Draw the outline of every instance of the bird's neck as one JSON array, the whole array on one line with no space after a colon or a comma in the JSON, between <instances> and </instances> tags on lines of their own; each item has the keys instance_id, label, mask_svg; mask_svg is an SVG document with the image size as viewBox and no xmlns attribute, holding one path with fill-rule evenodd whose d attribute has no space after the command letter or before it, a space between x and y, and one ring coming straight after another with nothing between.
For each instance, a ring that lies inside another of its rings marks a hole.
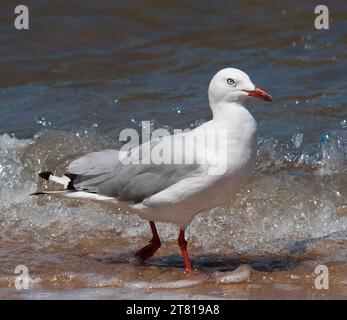
<instances>
[{"instance_id":1,"label":"bird's neck","mask_svg":"<svg viewBox=\"0 0 347 320\"><path fill-rule=\"evenodd\" d=\"M227 145L228 159L232 159L229 161L233 161L236 159L255 159L257 136L257 125L256 121L248 110L239 103L227 103L216 106L211 106L213 111L213 118L209 126L218 130L224 130Z\"/></svg>"},{"instance_id":2,"label":"bird's neck","mask_svg":"<svg viewBox=\"0 0 347 320\"><path fill-rule=\"evenodd\" d=\"M241 103L237 102L220 102L216 104L211 103L211 107L213 115L213 121L216 122L225 122L225 121L229 122L237 119L239 115L244 114L242 113L248 112L246 109Z\"/></svg>"},{"instance_id":3,"label":"bird's neck","mask_svg":"<svg viewBox=\"0 0 347 320\"><path fill-rule=\"evenodd\" d=\"M211 105L213 112L213 118L211 124L215 128L226 130L228 135L228 139L232 138L233 139L241 136L246 139L248 137L253 137L256 133L257 125L256 121L248 110L239 103L223 103L216 106Z\"/></svg>"}]
</instances>

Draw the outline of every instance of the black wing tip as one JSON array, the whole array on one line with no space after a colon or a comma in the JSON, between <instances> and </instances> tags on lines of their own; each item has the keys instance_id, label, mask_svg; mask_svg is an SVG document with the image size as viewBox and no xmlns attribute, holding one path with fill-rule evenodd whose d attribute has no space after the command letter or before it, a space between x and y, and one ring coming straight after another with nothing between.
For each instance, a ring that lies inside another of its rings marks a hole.
<instances>
[{"instance_id":1,"label":"black wing tip","mask_svg":"<svg viewBox=\"0 0 347 320\"><path fill-rule=\"evenodd\" d=\"M77 174L69 173L65 173L64 175L70 179L70 182L68 184L66 189L69 190L76 190L74 185L74 181L77 177L78 176Z\"/></svg>"},{"instance_id":2,"label":"black wing tip","mask_svg":"<svg viewBox=\"0 0 347 320\"><path fill-rule=\"evenodd\" d=\"M44 195L49 194L45 192L37 192L29 194L29 196Z\"/></svg>"},{"instance_id":3,"label":"black wing tip","mask_svg":"<svg viewBox=\"0 0 347 320\"><path fill-rule=\"evenodd\" d=\"M64 175L69 178L70 178L71 181L74 181L77 177L78 175L77 174L69 173L65 173Z\"/></svg>"},{"instance_id":4,"label":"black wing tip","mask_svg":"<svg viewBox=\"0 0 347 320\"><path fill-rule=\"evenodd\" d=\"M53 176L52 172L48 171L43 171L45 172L40 172L38 175L42 178L46 180L49 180L49 178L52 174Z\"/></svg>"}]
</instances>

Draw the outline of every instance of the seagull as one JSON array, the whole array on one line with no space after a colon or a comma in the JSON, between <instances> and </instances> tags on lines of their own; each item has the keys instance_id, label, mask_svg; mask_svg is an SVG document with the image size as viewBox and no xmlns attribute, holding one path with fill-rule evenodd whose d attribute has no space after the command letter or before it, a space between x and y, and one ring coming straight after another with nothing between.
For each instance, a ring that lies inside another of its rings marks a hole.
<instances>
[{"instance_id":1,"label":"seagull","mask_svg":"<svg viewBox=\"0 0 347 320\"><path fill-rule=\"evenodd\" d=\"M182 132L157 138L143 143L127 151L110 149L89 153L71 162L68 166L68 173L59 177L48 171L39 172L39 177L60 184L64 187L63 190L38 192L34 194L58 193L67 197L87 199L109 203L116 208L122 208L148 221L152 232L152 238L146 246L136 252L135 257L142 262L153 256L161 245L155 222L166 222L176 224L179 228L178 244L184 261L186 272L192 272L193 268L188 255L185 231L196 214L225 204L249 182L255 164L257 143L257 122L243 104L247 98L253 97L272 102L271 96L265 91L255 86L245 72L235 68L225 68L216 73L209 84L208 93L209 103L213 116L211 120L188 132ZM163 163L152 160L153 153L159 150L165 154ZM188 159L189 161L173 161L173 157L177 160Z\"/></svg>"}]
</instances>

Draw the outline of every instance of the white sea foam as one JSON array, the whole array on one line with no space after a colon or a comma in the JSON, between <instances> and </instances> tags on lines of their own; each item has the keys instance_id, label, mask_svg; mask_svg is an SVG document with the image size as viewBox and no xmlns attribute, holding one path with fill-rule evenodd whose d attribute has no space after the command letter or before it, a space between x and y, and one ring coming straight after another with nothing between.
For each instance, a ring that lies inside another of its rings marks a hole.
<instances>
[{"instance_id":1,"label":"white sea foam","mask_svg":"<svg viewBox=\"0 0 347 320\"><path fill-rule=\"evenodd\" d=\"M247 189L233 200L232 205L211 210L196 217L188 230L191 245L213 252L242 252L255 249L270 252L278 252L290 242L296 239L316 238L347 229L347 217L338 213L345 204L346 190L341 187L345 182L346 145L343 141L346 137L345 131L339 130L328 134L328 138L324 138L314 145L304 145L304 137L296 135L281 143L275 139L260 141L259 146L257 169L252 182ZM32 197L28 195L36 189L38 170L55 167L63 171L70 160L78 155L96 149L99 145L107 147L107 141L102 137L87 132L76 135L70 133L54 132L32 140L20 140L5 134L0 137L0 219L2 227L0 232L25 237L27 230L31 230L36 238L44 245L50 246L57 238L63 236L70 241L77 241L85 235L110 230L126 238L149 236L149 229L146 222L134 216L87 202L46 197ZM164 240L176 240L177 228L164 224L159 224L159 232Z\"/></svg>"}]
</instances>

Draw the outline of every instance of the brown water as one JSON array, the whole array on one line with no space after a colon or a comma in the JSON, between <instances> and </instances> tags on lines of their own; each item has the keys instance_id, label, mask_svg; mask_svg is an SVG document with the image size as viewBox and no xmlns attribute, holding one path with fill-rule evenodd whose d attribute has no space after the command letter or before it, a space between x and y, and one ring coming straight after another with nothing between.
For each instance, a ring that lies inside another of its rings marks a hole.
<instances>
[{"instance_id":1,"label":"brown water","mask_svg":"<svg viewBox=\"0 0 347 320\"><path fill-rule=\"evenodd\" d=\"M99 0L49 1L27 1L31 18L29 31L18 31L13 28L14 1L1 1L0 18L0 298L145 298L228 298L347 298L347 191L346 164L347 112L346 99L347 5L342 1L329 1L330 31L317 31L313 28L315 2L241 1L209 1L187 2L147 1L127 2ZM119 131L130 126L139 129L140 120L151 120L153 127L182 128L195 127L211 117L207 102L207 86L214 72L226 66L237 67L247 72L255 83L270 92L275 99L271 105L251 100L248 107L259 124L258 162L251 185L228 204L197 216L188 230L190 255L199 272L189 275L183 273L183 263L176 243L177 229L171 225L158 224L163 244L156 256L145 265L137 265L133 260L133 253L150 239L148 224L138 218L98 204L50 197L32 198L28 194L43 186L36 176L39 170L56 168L62 173L70 160L89 151L118 146ZM14 268L25 264L34 280L28 290L16 290ZM329 290L316 290L314 268L321 263L329 267ZM220 283L223 276L233 277L231 283ZM233 271L240 265L249 265L245 269Z\"/></svg>"}]
</instances>

